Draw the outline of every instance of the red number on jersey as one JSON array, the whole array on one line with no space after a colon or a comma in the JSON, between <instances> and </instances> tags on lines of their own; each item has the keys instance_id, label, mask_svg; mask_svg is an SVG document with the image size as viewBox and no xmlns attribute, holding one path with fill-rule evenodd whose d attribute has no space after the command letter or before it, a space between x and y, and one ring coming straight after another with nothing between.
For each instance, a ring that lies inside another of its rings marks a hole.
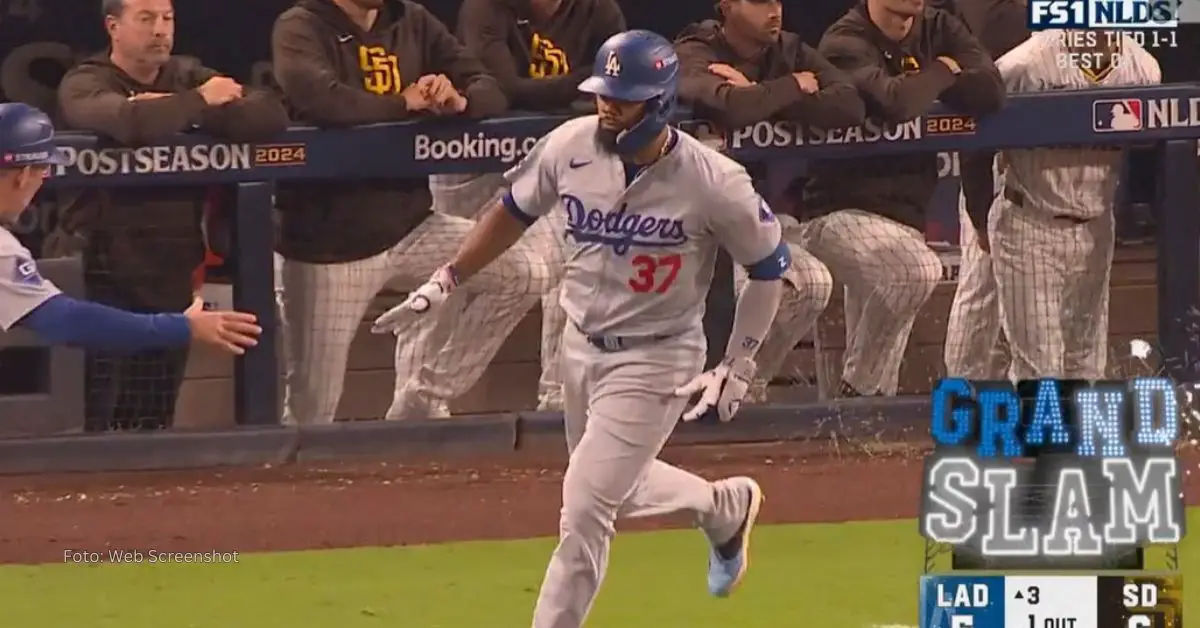
<instances>
[{"instance_id":1,"label":"red number on jersey","mask_svg":"<svg viewBox=\"0 0 1200 628\"><path fill-rule=\"evenodd\" d=\"M633 258L632 263L635 269L635 274L628 282L632 290L639 293L655 292L661 294L665 293L675 281L681 268L681 257L678 253L659 257L645 255L639 255ZM662 281L658 282L658 269L666 269L666 273Z\"/></svg>"}]
</instances>

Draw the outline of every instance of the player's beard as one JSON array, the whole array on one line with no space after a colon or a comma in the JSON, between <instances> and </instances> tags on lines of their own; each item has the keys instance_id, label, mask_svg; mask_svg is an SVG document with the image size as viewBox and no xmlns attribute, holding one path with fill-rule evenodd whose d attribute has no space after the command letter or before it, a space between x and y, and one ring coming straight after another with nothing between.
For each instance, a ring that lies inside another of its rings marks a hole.
<instances>
[{"instance_id":1,"label":"player's beard","mask_svg":"<svg viewBox=\"0 0 1200 628\"><path fill-rule=\"evenodd\" d=\"M617 140L622 131L607 129L602 126L598 126L596 132L596 137L597 141L603 149L611 153L617 153Z\"/></svg>"}]
</instances>

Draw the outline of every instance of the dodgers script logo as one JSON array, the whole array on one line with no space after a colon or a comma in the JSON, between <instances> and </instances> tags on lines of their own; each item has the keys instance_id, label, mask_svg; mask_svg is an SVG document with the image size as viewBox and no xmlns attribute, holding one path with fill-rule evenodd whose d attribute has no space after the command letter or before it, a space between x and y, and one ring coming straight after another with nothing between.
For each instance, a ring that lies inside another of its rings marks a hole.
<instances>
[{"instance_id":1,"label":"dodgers script logo","mask_svg":"<svg viewBox=\"0 0 1200 628\"><path fill-rule=\"evenodd\" d=\"M617 210L605 212L598 209L588 209L580 198L570 195L563 195L562 200L568 215L566 233L574 238L579 243L596 243L612 247L616 255L625 255L633 246L646 247L674 247L686 243L688 239L681 220L640 214L628 211L627 204L622 204Z\"/></svg>"}]
</instances>

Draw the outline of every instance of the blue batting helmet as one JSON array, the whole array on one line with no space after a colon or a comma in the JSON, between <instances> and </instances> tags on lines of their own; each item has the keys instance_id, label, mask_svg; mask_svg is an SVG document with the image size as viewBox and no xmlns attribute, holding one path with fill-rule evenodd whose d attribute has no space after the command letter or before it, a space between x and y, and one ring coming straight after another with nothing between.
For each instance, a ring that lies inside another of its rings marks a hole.
<instances>
[{"instance_id":1,"label":"blue batting helmet","mask_svg":"<svg viewBox=\"0 0 1200 628\"><path fill-rule=\"evenodd\" d=\"M670 41L655 33L644 30L631 30L611 36L598 50L591 77L583 81L579 87L580 91L616 100L647 103L642 119L617 137L617 150L626 154L635 152L657 136L668 123L675 108L678 88L679 60Z\"/></svg>"},{"instance_id":2,"label":"blue batting helmet","mask_svg":"<svg viewBox=\"0 0 1200 628\"><path fill-rule=\"evenodd\" d=\"M65 160L58 149L54 139L55 131L51 120L44 112L23 103L1 103L0 108L0 168L19 168L30 166L64 164Z\"/></svg>"}]
</instances>

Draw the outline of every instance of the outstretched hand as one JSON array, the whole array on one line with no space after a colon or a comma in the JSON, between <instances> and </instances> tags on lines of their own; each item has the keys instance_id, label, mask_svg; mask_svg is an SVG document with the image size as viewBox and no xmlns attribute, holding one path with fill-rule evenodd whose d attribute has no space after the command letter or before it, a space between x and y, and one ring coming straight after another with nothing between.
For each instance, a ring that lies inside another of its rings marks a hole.
<instances>
[{"instance_id":1,"label":"outstretched hand","mask_svg":"<svg viewBox=\"0 0 1200 628\"><path fill-rule=\"evenodd\" d=\"M195 297L191 306L184 313L192 334L193 341L210 345L234 355L243 355L246 349L256 346L263 329L258 325L254 314L232 311L209 311L204 309L204 301L199 297Z\"/></svg>"}]
</instances>

